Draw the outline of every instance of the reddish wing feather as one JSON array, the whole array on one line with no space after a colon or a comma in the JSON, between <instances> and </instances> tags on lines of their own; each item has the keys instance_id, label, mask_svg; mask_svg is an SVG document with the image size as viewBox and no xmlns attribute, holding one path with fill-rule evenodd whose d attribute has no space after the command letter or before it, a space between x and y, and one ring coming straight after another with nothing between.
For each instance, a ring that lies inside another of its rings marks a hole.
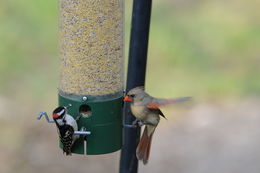
<instances>
[{"instance_id":1,"label":"reddish wing feather","mask_svg":"<svg viewBox=\"0 0 260 173\"><path fill-rule=\"evenodd\" d=\"M160 115L166 119L165 115L163 114L159 108L159 106L153 103L151 103L147 105L147 108L154 112L158 113Z\"/></svg>"},{"instance_id":2,"label":"reddish wing feather","mask_svg":"<svg viewBox=\"0 0 260 173\"><path fill-rule=\"evenodd\" d=\"M151 103L147 105L147 108L152 109L159 109L158 105L155 103Z\"/></svg>"},{"instance_id":3,"label":"reddish wing feather","mask_svg":"<svg viewBox=\"0 0 260 173\"><path fill-rule=\"evenodd\" d=\"M192 97L181 97L177 98L163 99L155 99L155 100L146 106L150 109L159 109L160 106L164 106L170 104L176 103L179 102L183 102L188 100Z\"/></svg>"}]
</instances>

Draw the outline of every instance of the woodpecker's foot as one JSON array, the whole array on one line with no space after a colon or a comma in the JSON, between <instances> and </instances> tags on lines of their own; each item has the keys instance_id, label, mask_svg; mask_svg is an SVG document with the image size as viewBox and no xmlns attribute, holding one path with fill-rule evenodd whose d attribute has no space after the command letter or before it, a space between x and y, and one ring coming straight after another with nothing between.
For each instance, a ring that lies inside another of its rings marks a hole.
<instances>
[{"instance_id":1,"label":"woodpecker's foot","mask_svg":"<svg viewBox=\"0 0 260 173\"><path fill-rule=\"evenodd\" d=\"M86 131L86 128L85 127L81 127L80 131Z\"/></svg>"},{"instance_id":2,"label":"woodpecker's foot","mask_svg":"<svg viewBox=\"0 0 260 173\"><path fill-rule=\"evenodd\" d=\"M82 116L82 115L78 116L77 116L75 120L78 122Z\"/></svg>"}]
</instances>

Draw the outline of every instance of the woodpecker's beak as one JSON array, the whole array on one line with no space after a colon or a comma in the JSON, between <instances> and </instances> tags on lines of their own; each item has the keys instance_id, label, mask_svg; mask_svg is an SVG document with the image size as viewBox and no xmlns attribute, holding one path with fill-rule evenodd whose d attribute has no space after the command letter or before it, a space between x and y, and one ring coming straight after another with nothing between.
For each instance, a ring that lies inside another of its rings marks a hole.
<instances>
[{"instance_id":1,"label":"woodpecker's beak","mask_svg":"<svg viewBox=\"0 0 260 173\"><path fill-rule=\"evenodd\" d=\"M124 99L125 102L132 102L134 100L128 96L125 96Z\"/></svg>"},{"instance_id":2,"label":"woodpecker's beak","mask_svg":"<svg viewBox=\"0 0 260 173\"><path fill-rule=\"evenodd\" d=\"M53 114L53 119L56 119L60 116L58 114Z\"/></svg>"}]
</instances>

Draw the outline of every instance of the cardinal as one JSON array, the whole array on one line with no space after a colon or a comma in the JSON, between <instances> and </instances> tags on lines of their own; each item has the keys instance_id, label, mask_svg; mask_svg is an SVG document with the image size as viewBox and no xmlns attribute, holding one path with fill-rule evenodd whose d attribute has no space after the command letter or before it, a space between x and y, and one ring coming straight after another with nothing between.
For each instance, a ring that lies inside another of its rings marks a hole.
<instances>
[{"instance_id":1,"label":"cardinal","mask_svg":"<svg viewBox=\"0 0 260 173\"><path fill-rule=\"evenodd\" d=\"M133 122L133 126L137 126L136 125L138 121L140 126L140 123L145 126L142 136L136 150L136 155L137 159L143 161L144 164L147 164L149 158L152 139L155 130L160 120L160 115L164 118L166 118L165 116L160 109L161 106L163 106L174 103L178 102L182 102L187 100L191 98L189 97L171 98L169 99L155 98L146 93L143 86L139 86L139 87L134 88L129 91L124 98L125 103L126 102L130 102L130 108L132 113L136 118L137 119Z\"/></svg>"}]
</instances>

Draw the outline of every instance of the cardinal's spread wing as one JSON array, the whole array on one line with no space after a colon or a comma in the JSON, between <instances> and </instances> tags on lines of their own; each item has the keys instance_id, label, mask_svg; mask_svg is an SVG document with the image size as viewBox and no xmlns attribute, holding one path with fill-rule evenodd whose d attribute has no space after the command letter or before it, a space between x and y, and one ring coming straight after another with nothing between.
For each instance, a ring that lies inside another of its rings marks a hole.
<instances>
[{"instance_id":1,"label":"cardinal's spread wing","mask_svg":"<svg viewBox=\"0 0 260 173\"><path fill-rule=\"evenodd\" d=\"M157 105L153 103L151 103L147 105L147 108L151 111L160 115L166 119L165 115L164 115Z\"/></svg>"}]
</instances>

